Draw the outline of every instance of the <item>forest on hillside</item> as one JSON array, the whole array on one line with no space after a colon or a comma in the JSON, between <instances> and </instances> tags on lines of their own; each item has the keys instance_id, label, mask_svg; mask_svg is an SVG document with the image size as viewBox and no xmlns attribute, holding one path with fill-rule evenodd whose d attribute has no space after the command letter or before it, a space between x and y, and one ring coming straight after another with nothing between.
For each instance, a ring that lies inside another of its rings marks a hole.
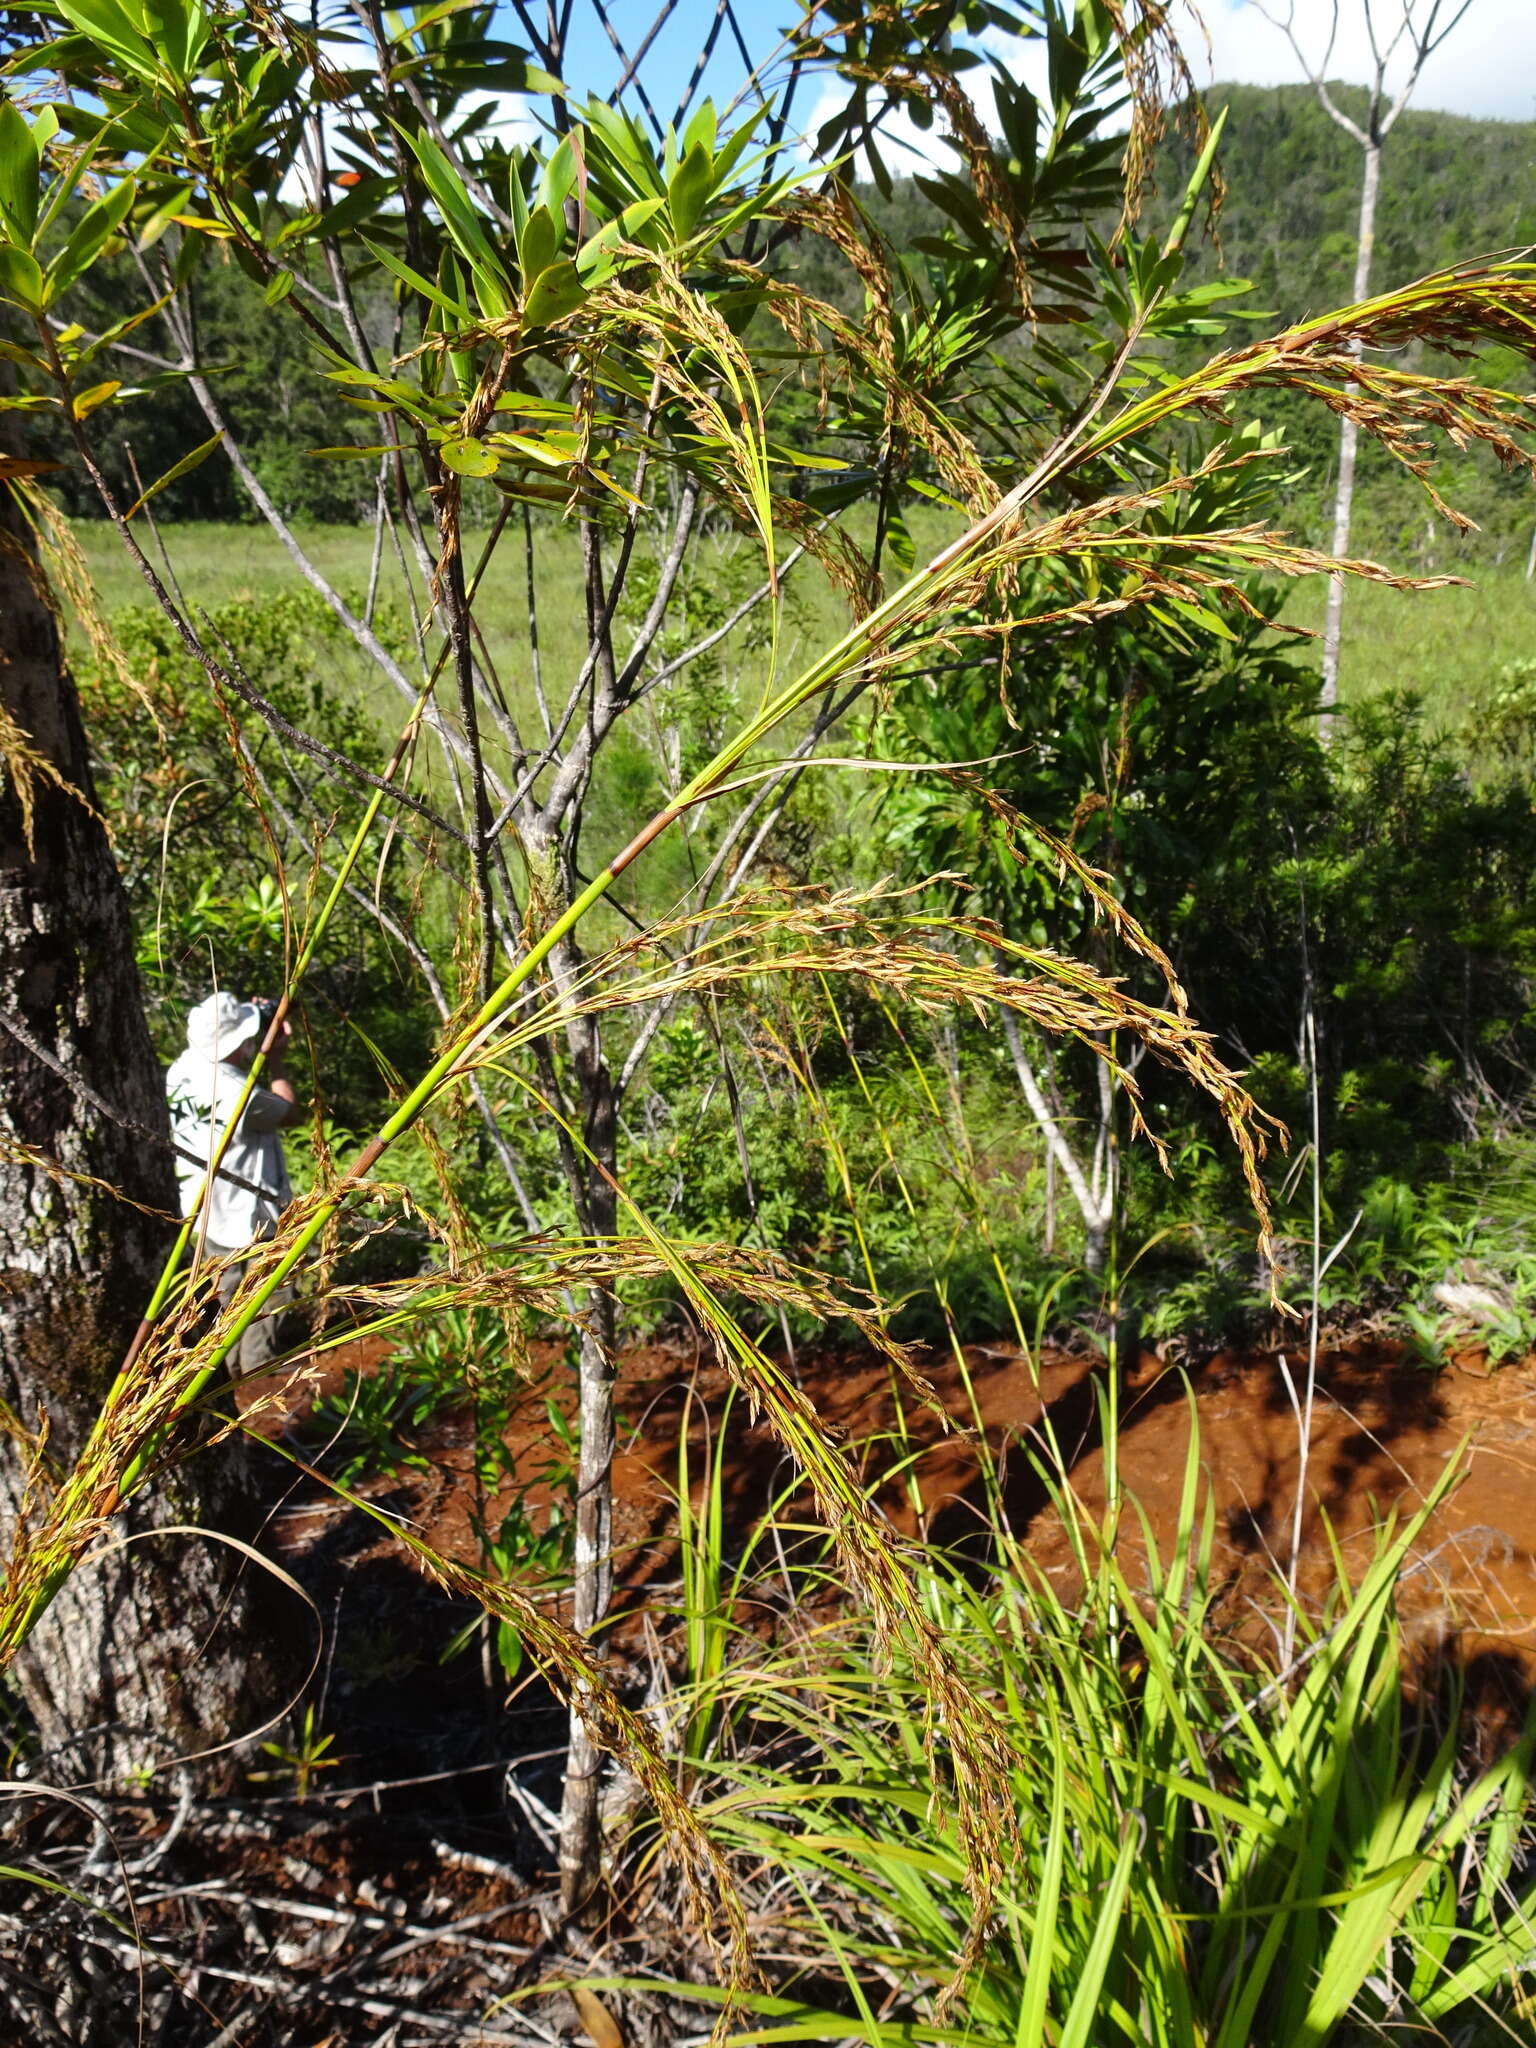
<instances>
[{"instance_id":1,"label":"forest on hillside","mask_svg":"<svg viewBox=\"0 0 1536 2048\"><path fill-rule=\"evenodd\" d=\"M0 1692L9 1749L0 1870L0 2012L19 2039L218 2048L803 2040L1122 2048L1532 2039L1536 1530L1527 1481L1536 1352L1536 494L1535 129L1408 108L1386 142L1370 289L1355 305L1361 150L1308 87L1194 89L1170 22L1152 0L805 5L770 50L732 5L669 0L656 19L449 3L271 12L222 0L67 0L8 13L0 45ZM886 176L879 143L896 113L935 136L931 171ZM609 97L574 83L600 45L620 64ZM1046 91L1027 90L1018 39L1044 44Z\"/></svg>"},{"instance_id":2,"label":"forest on hillside","mask_svg":"<svg viewBox=\"0 0 1536 2048\"><path fill-rule=\"evenodd\" d=\"M1208 117L1227 109L1223 160L1229 172L1219 212L1201 222L1190 244L1189 275L1202 283L1221 276L1249 284L1242 311L1268 330L1347 300L1353 270L1359 181L1358 151L1304 84L1267 88L1217 83L1201 94ZM263 483L284 515L301 523L367 517L368 489L355 472L306 460L309 449L352 439L356 427L300 335L262 316L261 287L231 261L202 270L194 284L201 355L217 369L226 412ZM1536 239L1536 123L1497 122L1410 107L1395 130L1377 229L1377 277L1395 286L1467 259L1523 249ZM160 476L198 435L195 403L171 386L153 403L106 425L100 451L114 482L127 485L122 443L129 440L145 477ZM1470 485L1484 538L1471 541L1473 558L1503 560L1529 547L1530 524L1519 485L1484 472ZM938 231L944 217L912 177L891 173L891 191L856 182L852 195L896 248ZM174 520L255 520L258 514L224 465L205 465L167 487L162 516ZM1423 510L1388 465L1377 464L1361 511L1374 546L1386 547L1407 530L1410 547L1423 536ZM1320 521L1334 457L1326 422L1302 405L1275 414L1297 454ZM1144 218L1166 232L1195 163L1195 149L1176 125L1163 137ZM858 304L858 282L824 245L803 236L782 249L778 263L845 307ZM57 484L61 500L76 517L101 518L100 502L79 477L66 475ZM109 299L119 286L110 259L84 284ZM1339 86L1339 103L1359 112L1362 89ZM1112 208L1095 223L1107 234L1115 222ZM381 297L373 317L388 319Z\"/></svg>"}]
</instances>

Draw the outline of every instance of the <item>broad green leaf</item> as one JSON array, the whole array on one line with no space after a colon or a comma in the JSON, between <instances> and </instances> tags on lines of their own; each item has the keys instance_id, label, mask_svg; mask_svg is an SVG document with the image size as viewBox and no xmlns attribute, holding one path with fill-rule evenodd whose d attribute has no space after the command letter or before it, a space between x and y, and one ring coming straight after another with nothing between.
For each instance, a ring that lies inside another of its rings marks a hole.
<instances>
[{"instance_id":1,"label":"broad green leaf","mask_svg":"<svg viewBox=\"0 0 1536 2048\"><path fill-rule=\"evenodd\" d=\"M662 209L664 202L659 199L647 199L631 203L618 218L606 224L584 243L574 259L578 270L589 283L594 284L606 278L616 266L616 252L620 242L638 240L643 229Z\"/></svg>"},{"instance_id":2,"label":"broad green leaf","mask_svg":"<svg viewBox=\"0 0 1536 2048\"><path fill-rule=\"evenodd\" d=\"M211 34L211 23L198 0L143 0L144 14L150 39L176 77L184 82L194 76ZM273 51L268 53L269 60L278 54ZM250 83L259 83L259 73Z\"/></svg>"},{"instance_id":3,"label":"broad green leaf","mask_svg":"<svg viewBox=\"0 0 1536 2048\"><path fill-rule=\"evenodd\" d=\"M127 9L113 0L59 0L59 11L85 38L119 61L135 76L147 82L155 78L158 66L156 53Z\"/></svg>"},{"instance_id":4,"label":"broad green leaf","mask_svg":"<svg viewBox=\"0 0 1536 2048\"><path fill-rule=\"evenodd\" d=\"M556 214L544 204L531 209L519 243L519 251L525 289L554 261L563 235L563 220L556 226Z\"/></svg>"},{"instance_id":5,"label":"broad green leaf","mask_svg":"<svg viewBox=\"0 0 1536 2048\"><path fill-rule=\"evenodd\" d=\"M566 135L552 154L545 169L540 190L541 206L557 219L563 219L565 202L577 185L580 165L574 136Z\"/></svg>"},{"instance_id":6,"label":"broad green leaf","mask_svg":"<svg viewBox=\"0 0 1536 2048\"><path fill-rule=\"evenodd\" d=\"M39 153L32 129L16 107L8 99L0 102L0 231L13 243L29 250L35 233L39 195Z\"/></svg>"},{"instance_id":7,"label":"broad green leaf","mask_svg":"<svg viewBox=\"0 0 1536 2048\"><path fill-rule=\"evenodd\" d=\"M0 294L14 304L34 313L42 310L46 301L43 275L40 267L30 252L0 243Z\"/></svg>"},{"instance_id":8,"label":"broad green leaf","mask_svg":"<svg viewBox=\"0 0 1536 2048\"><path fill-rule=\"evenodd\" d=\"M717 115L712 99L706 98L692 116L681 140L681 153L685 160L695 147L702 149L706 156L712 160L715 154L717 135Z\"/></svg>"},{"instance_id":9,"label":"broad green leaf","mask_svg":"<svg viewBox=\"0 0 1536 2048\"><path fill-rule=\"evenodd\" d=\"M540 275L528 293L523 309L524 325L541 326L562 318L582 303L587 289L573 261L563 259L553 264Z\"/></svg>"},{"instance_id":10,"label":"broad green leaf","mask_svg":"<svg viewBox=\"0 0 1536 2048\"><path fill-rule=\"evenodd\" d=\"M463 437L442 442L438 451L444 465L460 476L483 477L494 475L498 467L497 456L484 442L472 437Z\"/></svg>"},{"instance_id":11,"label":"broad green leaf","mask_svg":"<svg viewBox=\"0 0 1536 2048\"><path fill-rule=\"evenodd\" d=\"M700 144L690 149L670 181L668 188L668 205L679 241L691 239L710 193L713 177L713 158Z\"/></svg>"}]
</instances>

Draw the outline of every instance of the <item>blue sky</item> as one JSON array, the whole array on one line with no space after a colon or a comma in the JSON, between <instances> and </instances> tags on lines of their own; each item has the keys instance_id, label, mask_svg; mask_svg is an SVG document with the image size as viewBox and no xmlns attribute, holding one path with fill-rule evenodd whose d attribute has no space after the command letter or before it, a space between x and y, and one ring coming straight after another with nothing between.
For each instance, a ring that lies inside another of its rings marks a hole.
<instances>
[{"instance_id":1,"label":"blue sky","mask_svg":"<svg viewBox=\"0 0 1536 2048\"><path fill-rule=\"evenodd\" d=\"M1494 118L1536 120L1536 0L1473 0L1467 15L1432 59L1419 84L1413 104ZM1198 79L1272 83L1296 80L1301 72L1284 38L1248 0L1206 0L1201 10L1213 50L1207 60L1200 32L1188 10L1181 30ZM714 15L712 0L683 0L646 57L642 74L660 119L669 121L702 48ZM590 8L576 0L569 77L607 92L622 68ZM1368 63L1363 0L1340 0L1340 30L1331 71L1334 76L1363 81ZM773 46L775 26L793 10L759 0L738 0L738 12L754 61ZM729 99L744 75L741 53L726 24L705 73L703 89ZM611 0L609 15L622 42L633 53L655 19L658 0ZM1325 42L1332 0L1293 0L1298 33L1306 49L1320 49ZM1378 20L1390 19L1403 0L1374 0ZM1283 10L1288 0L1269 0L1270 12ZM508 34L520 35L508 9ZM1421 13L1429 0L1416 0Z\"/></svg>"},{"instance_id":2,"label":"blue sky","mask_svg":"<svg viewBox=\"0 0 1536 2048\"><path fill-rule=\"evenodd\" d=\"M1536 0L1472 0L1466 15L1427 64L1412 104L1488 118L1536 121ZM1285 37L1250 0L1202 0L1200 24L1186 0L1180 32L1198 84L1228 81L1269 84L1300 81L1303 72ZM671 19L658 30L639 73L659 121L669 123L700 59L715 16L715 0L680 0ZM578 93L611 91L624 67L588 0L572 0L572 36L564 75ZM1364 0L1338 0L1339 27L1329 76L1363 83L1369 69ZM760 63L779 47L779 25L795 16L794 0L737 0L737 14L751 59ZM728 22L722 24L698 87L723 107L737 93L747 73L743 55ZM898 173L945 156L936 139L899 119L885 127L887 160ZM1298 38L1310 54L1325 48L1334 0L1263 0L1270 14L1291 10ZM631 57L653 27L660 0L607 0L609 19ZM805 90L793 110L793 130L813 133L840 95L830 78ZM1011 42L1004 60L1038 90L1043 83L1034 47ZM502 5L502 32L510 41L527 42L510 4ZM1399 18L1405 0L1370 0L1379 22ZM524 125L511 110L505 128L513 135ZM530 13L542 21L545 0L531 0ZM1406 0L1422 15L1434 0ZM1454 0L1440 0L1445 12L1454 12Z\"/></svg>"}]
</instances>

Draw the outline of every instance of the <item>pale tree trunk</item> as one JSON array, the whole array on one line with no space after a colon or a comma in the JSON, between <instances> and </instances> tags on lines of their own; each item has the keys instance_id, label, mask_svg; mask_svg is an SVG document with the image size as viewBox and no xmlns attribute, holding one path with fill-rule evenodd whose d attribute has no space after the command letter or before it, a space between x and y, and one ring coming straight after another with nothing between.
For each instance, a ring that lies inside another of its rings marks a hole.
<instances>
[{"instance_id":1,"label":"pale tree trunk","mask_svg":"<svg viewBox=\"0 0 1536 2048\"><path fill-rule=\"evenodd\" d=\"M613 1295L596 1287L588 1292L585 1323L580 1336L578 1370L580 1439L577 1468L572 1621L577 1632L589 1639L606 1619L613 1591L612 1475L615 1446L616 1317ZM602 1756L578 1713L570 1716L568 1753L562 1804L559 1854L562 1909L573 1916L596 1906L601 1891L603 1833L601 1799ZM594 1189L590 1227L595 1238L610 1237L617 1231L616 1203L611 1189ZM611 1077L603 1064L589 1109L613 1104ZM614 1151L610 1133L604 1162L612 1172Z\"/></svg>"},{"instance_id":2,"label":"pale tree trunk","mask_svg":"<svg viewBox=\"0 0 1536 2048\"><path fill-rule=\"evenodd\" d=\"M1382 147L1380 142L1371 138L1365 144L1353 293L1356 303L1365 299L1369 290L1374 250L1375 222L1380 183ZM1336 558L1348 555L1359 433L1354 417L1345 417L1341 424L1331 552ZM1330 580L1324 639L1321 701L1325 730L1336 707L1341 648L1344 575L1336 571Z\"/></svg>"},{"instance_id":3,"label":"pale tree trunk","mask_svg":"<svg viewBox=\"0 0 1536 2048\"><path fill-rule=\"evenodd\" d=\"M1045 1144L1048 1158L1065 1180L1083 1219L1085 1235L1084 1266L1090 1274L1103 1272L1115 1202L1115 1172L1113 1076L1100 1064L1100 1118L1092 1161L1086 1168L1069 1142L1026 1053L1015 1014L1004 1006L1000 1011L1005 1040L1023 1096Z\"/></svg>"},{"instance_id":4,"label":"pale tree trunk","mask_svg":"<svg viewBox=\"0 0 1536 2048\"><path fill-rule=\"evenodd\" d=\"M585 1295L577 1365L579 1445L577 1457L572 1602L572 1625L584 1638L592 1638L606 1618L613 1590L612 1471L616 1439L615 1404L617 1321L613 1293L593 1286ZM574 1018L568 1032L577 1087L584 1152L567 1160L580 1227L595 1242L614 1237L617 1230L617 1097L596 1016ZM569 1916L584 1917L599 1911L602 1891L602 1754L574 1705L569 1718L567 1758L560 1821L559 1858L562 1910ZM568 993L579 986L582 960L573 940L558 948L552 966L557 983Z\"/></svg>"},{"instance_id":5,"label":"pale tree trunk","mask_svg":"<svg viewBox=\"0 0 1536 2048\"><path fill-rule=\"evenodd\" d=\"M98 815L76 693L62 663L59 632L19 508L0 484L0 705L7 758L0 776L0 1394L10 1411L0 1441L0 1521L13 1537L31 1460L24 1442L46 1416L45 1472L58 1473L78 1451L119 1365L170 1243L175 1184L162 1079L145 1022L126 898ZM244 1452L227 1444L178 1468L172 1480L137 1500L60 1591L10 1671L46 1751L39 1773L66 1779L148 1770L222 1742L255 1719L266 1687L251 1674L249 1628L267 1593L227 1545L179 1536L121 1537L185 1522L252 1535L258 1497Z\"/></svg>"}]
</instances>

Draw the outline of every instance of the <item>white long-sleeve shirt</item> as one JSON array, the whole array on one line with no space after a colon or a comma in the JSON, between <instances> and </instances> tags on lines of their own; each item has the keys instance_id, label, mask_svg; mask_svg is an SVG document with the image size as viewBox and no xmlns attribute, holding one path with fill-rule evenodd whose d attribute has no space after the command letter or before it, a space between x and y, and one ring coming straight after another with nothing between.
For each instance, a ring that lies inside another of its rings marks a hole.
<instances>
[{"instance_id":1,"label":"white long-sleeve shirt","mask_svg":"<svg viewBox=\"0 0 1536 2048\"><path fill-rule=\"evenodd\" d=\"M292 1194L279 1131L292 1113L289 1102L259 1085L253 1089L238 1129L232 1135L205 1203L207 1240L224 1249L239 1249L267 1235ZM166 1083L175 1143L196 1158L177 1157L182 1215L193 1214L210 1159L246 1085L245 1070L227 1061L217 1061L188 1049L169 1068ZM223 1177L225 1171L264 1190L260 1195Z\"/></svg>"}]
</instances>

